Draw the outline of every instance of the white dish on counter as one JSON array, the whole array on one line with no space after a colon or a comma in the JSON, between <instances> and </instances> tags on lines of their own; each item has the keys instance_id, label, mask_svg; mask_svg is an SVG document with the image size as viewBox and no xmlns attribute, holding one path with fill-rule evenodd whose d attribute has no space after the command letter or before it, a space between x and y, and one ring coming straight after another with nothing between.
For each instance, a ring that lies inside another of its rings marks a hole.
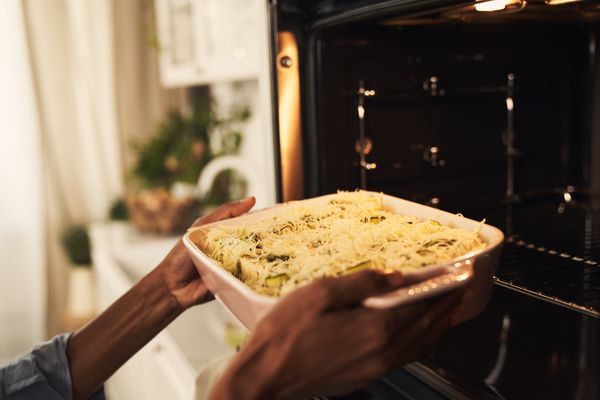
<instances>
[{"instance_id":1,"label":"white dish on counter","mask_svg":"<svg viewBox=\"0 0 600 400\"><path fill-rule=\"evenodd\" d=\"M454 324L473 318L485 308L491 293L493 278L499 263L504 237L503 233L495 227L460 216L388 195L367 191L370 195L383 197L383 206L393 213L428 219L433 219L445 225L470 230L480 229L479 234L486 245L483 249L477 250L450 261L413 270L406 274L412 284L381 296L368 298L363 302L364 306L375 308L388 308L426 299L466 285L459 311L454 318ZM234 218L213 223L188 231L184 237L184 243L207 287L224 306L250 331L262 317L280 298L263 295L256 292L225 270L201 250L195 243L201 243L204 236L205 229L218 226L233 226L246 225L274 217L299 204L308 205L327 204L334 194L299 201L295 201L256 211Z\"/></svg>"}]
</instances>

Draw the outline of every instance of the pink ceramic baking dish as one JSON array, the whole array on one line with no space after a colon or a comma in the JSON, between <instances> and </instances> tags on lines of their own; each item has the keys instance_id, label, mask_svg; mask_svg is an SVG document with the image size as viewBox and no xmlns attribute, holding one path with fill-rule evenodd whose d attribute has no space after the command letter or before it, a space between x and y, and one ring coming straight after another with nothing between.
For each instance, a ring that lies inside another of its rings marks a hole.
<instances>
[{"instance_id":1,"label":"pink ceramic baking dish","mask_svg":"<svg viewBox=\"0 0 600 400\"><path fill-rule=\"evenodd\" d=\"M486 244L485 248L472 252L452 261L426 267L407 273L413 284L381 296L366 299L363 304L368 307L377 308L394 307L421 300L467 285L454 324L461 322L478 315L486 306L490 296L493 282L492 278L497 269L500 258L504 236L497 228L460 216L384 194L367 192L371 195L383 198L384 207L398 214L415 216L425 219L433 219L443 224L469 230L480 229L480 236ZM273 217L283 212L289 207L301 204L312 205L327 204L333 195L327 195L310 199L286 203L201 227L192 229L184 236L184 243L207 287L224 306L246 327L251 331L262 315L266 312L277 302L278 298L258 294L228 272L224 270L201 250L205 229L217 226L234 226L245 225Z\"/></svg>"}]
</instances>

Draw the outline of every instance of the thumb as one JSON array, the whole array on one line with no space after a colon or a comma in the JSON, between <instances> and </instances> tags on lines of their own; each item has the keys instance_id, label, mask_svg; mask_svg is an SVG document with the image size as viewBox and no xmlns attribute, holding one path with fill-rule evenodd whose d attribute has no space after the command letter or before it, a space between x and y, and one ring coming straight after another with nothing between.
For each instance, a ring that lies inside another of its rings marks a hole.
<instances>
[{"instance_id":1,"label":"thumb","mask_svg":"<svg viewBox=\"0 0 600 400\"><path fill-rule=\"evenodd\" d=\"M325 286L328 293L327 299L328 307L333 309L338 308L361 304L364 299L387 292L402 286L405 284L405 277L399 272L388 273L372 270L365 270L337 278L324 279L320 283Z\"/></svg>"}]
</instances>

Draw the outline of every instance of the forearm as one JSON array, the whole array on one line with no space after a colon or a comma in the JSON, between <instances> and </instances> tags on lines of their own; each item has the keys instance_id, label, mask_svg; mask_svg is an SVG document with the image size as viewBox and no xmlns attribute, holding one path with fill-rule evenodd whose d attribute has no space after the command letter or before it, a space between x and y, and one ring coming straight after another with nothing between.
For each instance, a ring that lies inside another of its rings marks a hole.
<instances>
[{"instance_id":1,"label":"forearm","mask_svg":"<svg viewBox=\"0 0 600 400\"><path fill-rule=\"evenodd\" d=\"M74 334L69 341L67 349L71 374L73 394L75 399L86 398L96 390L125 362L182 312L182 308L164 285L159 272L155 270L140 281L99 316Z\"/></svg>"}]
</instances>

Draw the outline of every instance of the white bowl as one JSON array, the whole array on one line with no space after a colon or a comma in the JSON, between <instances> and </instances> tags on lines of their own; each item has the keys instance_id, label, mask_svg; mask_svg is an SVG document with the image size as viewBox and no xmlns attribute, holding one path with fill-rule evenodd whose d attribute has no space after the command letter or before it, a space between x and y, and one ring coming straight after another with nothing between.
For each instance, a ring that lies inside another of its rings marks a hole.
<instances>
[{"instance_id":1,"label":"white bowl","mask_svg":"<svg viewBox=\"0 0 600 400\"><path fill-rule=\"evenodd\" d=\"M384 207L394 213L436 220L442 224L469 230L480 228L480 236L486 244L485 248L471 252L459 258L439 264L425 267L406 274L412 284L384 295L368 298L363 303L364 307L383 308L394 307L432 297L456 288L466 286L459 310L454 319L453 325L472 318L481 312L487 304L493 284L493 278L499 263L504 237L503 233L496 228L470 219L395 197L378 193L366 192L374 196L382 196ZM251 331L259 319L277 302L278 298L259 294L223 269L194 243L202 243L206 228L218 226L236 226L253 223L279 215L291 206L327 204L334 195L327 195L300 201L290 202L192 229L184 237L184 243L207 287L215 296L243 325Z\"/></svg>"}]
</instances>

